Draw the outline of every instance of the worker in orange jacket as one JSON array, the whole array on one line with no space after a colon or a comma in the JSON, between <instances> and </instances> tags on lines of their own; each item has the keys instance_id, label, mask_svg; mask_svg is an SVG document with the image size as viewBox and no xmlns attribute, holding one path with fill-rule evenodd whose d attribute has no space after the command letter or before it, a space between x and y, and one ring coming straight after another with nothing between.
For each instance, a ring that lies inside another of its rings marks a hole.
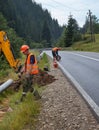
<instances>
[{"instance_id":1,"label":"worker in orange jacket","mask_svg":"<svg viewBox=\"0 0 99 130\"><path fill-rule=\"evenodd\" d=\"M52 48L52 50L53 60L55 60L58 55L58 51L61 50L59 47L56 47Z\"/></svg>"},{"instance_id":2,"label":"worker in orange jacket","mask_svg":"<svg viewBox=\"0 0 99 130\"><path fill-rule=\"evenodd\" d=\"M34 75L39 73L39 71L36 58L35 59L35 55L29 52L29 46L27 45L22 45L20 49L21 52L25 55L26 55L26 59L24 67L22 68L20 73L19 76L22 74L24 74L24 79L22 83L23 83L23 91L22 96L20 100L21 101L23 101L24 97L25 97L27 92L30 90L36 98L36 99L40 99L41 97L38 92L37 89L36 91L34 87L32 87L33 74Z\"/></svg>"}]
</instances>

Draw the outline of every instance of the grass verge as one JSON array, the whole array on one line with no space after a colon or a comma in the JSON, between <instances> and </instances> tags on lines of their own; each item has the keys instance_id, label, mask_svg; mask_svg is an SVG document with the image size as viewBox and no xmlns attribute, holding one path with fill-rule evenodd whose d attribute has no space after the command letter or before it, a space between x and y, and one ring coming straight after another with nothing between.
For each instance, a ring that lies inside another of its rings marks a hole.
<instances>
[{"instance_id":1,"label":"grass verge","mask_svg":"<svg viewBox=\"0 0 99 130\"><path fill-rule=\"evenodd\" d=\"M5 90L5 93L4 91L1 97L1 101L7 100L8 104L7 102L8 109L3 118L1 122L0 123L0 130L21 130L25 128L26 127L28 127L28 129L31 125L32 130L35 126L36 121L37 123L37 117L39 114L41 106L41 104L40 100L36 101L33 96L30 92L28 92L24 102L21 103L16 105L15 102L17 100L20 98L22 91L22 89L20 89L19 92L14 92L13 94L13 92L9 94ZM39 63L39 68L42 69L43 69L44 66L47 65L49 66L49 63L46 55L45 53ZM45 88L41 87L39 88L37 85L36 87L40 93Z\"/></svg>"}]
</instances>

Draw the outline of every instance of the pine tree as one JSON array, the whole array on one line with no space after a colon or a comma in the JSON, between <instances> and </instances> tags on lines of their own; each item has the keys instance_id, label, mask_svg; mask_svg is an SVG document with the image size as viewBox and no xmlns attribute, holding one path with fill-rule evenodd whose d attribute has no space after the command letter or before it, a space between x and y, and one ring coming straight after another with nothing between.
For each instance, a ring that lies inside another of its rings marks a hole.
<instances>
[{"instance_id":1,"label":"pine tree","mask_svg":"<svg viewBox=\"0 0 99 130\"><path fill-rule=\"evenodd\" d=\"M51 45L49 44L51 41L51 37L50 30L46 21L44 21L43 27L42 31L41 38L42 41L46 41L47 45L44 46L48 47Z\"/></svg>"},{"instance_id":2,"label":"pine tree","mask_svg":"<svg viewBox=\"0 0 99 130\"><path fill-rule=\"evenodd\" d=\"M0 15L0 30L6 30L8 28L7 23L8 25L7 21L2 14L1 12Z\"/></svg>"},{"instance_id":3,"label":"pine tree","mask_svg":"<svg viewBox=\"0 0 99 130\"><path fill-rule=\"evenodd\" d=\"M68 47L72 45L73 39L73 19L71 14L69 17L67 28L66 34L64 39L65 41L64 40L65 44L65 47Z\"/></svg>"},{"instance_id":4,"label":"pine tree","mask_svg":"<svg viewBox=\"0 0 99 130\"><path fill-rule=\"evenodd\" d=\"M65 46L66 47L68 47L72 45L74 41L78 41L81 37L79 36L81 36L79 32L79 27L76 20L73 18L72 19L72 15L70 15L69 18L67 27L64 38Z\"/></svg>"}]
</instances>

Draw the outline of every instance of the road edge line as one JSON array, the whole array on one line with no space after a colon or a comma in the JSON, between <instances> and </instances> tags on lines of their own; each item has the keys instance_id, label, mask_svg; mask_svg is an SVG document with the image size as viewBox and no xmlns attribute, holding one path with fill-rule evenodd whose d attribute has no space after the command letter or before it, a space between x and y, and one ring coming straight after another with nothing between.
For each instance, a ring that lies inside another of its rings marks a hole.
<instances>
[{"instance_id":1,"label":"road edge line","mask_svg":"<svg viewBox=\"0 0 99 130\"><path fill-rule=\"evenodd\" d=\"M85 101L86 103L90 108L92 112L92 113L99 123L99 107L98 106L93 100L85 91L80 85L73 77L69 72L65 69L64 68L59 62L57 62L59 66L59 67L63 73L73 85L82 97ZM51 59L53 57L49 55L45 52ZM42 54L42 56L44 52L43 50Z\"/></svg>"},{"instance_id":2,"label":"road edge line","mask_svg":"<svg viewBox=\"0 0 99 130\"><path fill-rule=\"evenodd\" d=\"M96 119L99 121L99 107L98 106L93 100L85 91L79 84L72 76L65 68L64 70L64 68L58 61L58 64L63 73L70 81L75 87L80 94L84 99L88 105L91 109Z\"/></svg>"}]
</instances>

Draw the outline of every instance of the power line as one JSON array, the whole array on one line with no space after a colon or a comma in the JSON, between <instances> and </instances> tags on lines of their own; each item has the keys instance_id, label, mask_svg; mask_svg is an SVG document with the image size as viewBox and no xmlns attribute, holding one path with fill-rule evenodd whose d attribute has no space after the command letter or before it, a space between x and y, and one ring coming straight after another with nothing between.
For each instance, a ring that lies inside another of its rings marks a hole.
<instances>
[{"instance_id":1,"label":"power line","mask_svg":"<svg viewBox=\"0 0 99 130\"><path fill-rule=\"evenodd\" d=\"M43 5L50 6L48 7L56 8L56 6L54 5L43 3ZM40 5L42 6L42 4Z\"/></svg>"},{"instance_id":2,"label":"power line","mask_svg":"<svg viewBox=\"0 0 99 130\"><path fill-rule=\"evenodd\" d=\"M77 10L69 6L67 6L67 5L60 2L58 2L55 0L50 0L50 3L46 3L42 2L44 3L40 5L44 5L43 6L45 9L46 8L48 7L45 7L44 6L47 6L52 7L49 9L54 8L54 10L58 10L59 13L59 11L64 13L65 15L68 11L69 12L73 13L74 16L74 12L72 11L75 11L76 15L77 18L79 12L82 17L84 15L83 11L86 11L85 14L86 15L87 10ZM54 4L51 4L51 2L54 2ZM60 11L59 8L59 7L61 7ZM66 9L67 9L67 10L66 11ZM71 11L71 9L72 9L72 10ZM53 12L54 12L54 11L53 10ZM67 16L67 15L66 14L66 16ZM66 17L66 19L67 19L67 18ZM82 20L81 19L81 21L82 21Z\"/></svg>"},{"instance_id":3,"label":"power line","mask_svg":"<svg viewBox=\"0 0 99 130\"><path fill-rule=\"evenodd\" d=\"M72 11L78 11L76 12L81 11L88 11L86 10L80 10L82 9L79 10L66 5L67 4L63 4L60 2L55 1L57 0L51 0L52 2L56 2L55 3L64 7L67 7L69 10L70 8L74 10Z\"/></svg>"},{"instance_id":4,"label":"power line","mask_svg":"<svg viewBox=\"0 0 99 130\"><path fill-rule=\"evenodd\" d=\"M72 7L67 5L60 2L58 2L55 0L49 0L51 1L62 7L63 7L66 9L66 8L70 10L71 9L74 11L78 12L78 11L82 12L83 11L87 11L89 9L83 10L80 9L80 10L73 8ZM52 6L52 4L44 3L42 4L45 5L46 5L51 7L55 9L57 9L57 6L53 4ZM63 8L60 10L62 11Z\"/></svg>"}]
</instances>

